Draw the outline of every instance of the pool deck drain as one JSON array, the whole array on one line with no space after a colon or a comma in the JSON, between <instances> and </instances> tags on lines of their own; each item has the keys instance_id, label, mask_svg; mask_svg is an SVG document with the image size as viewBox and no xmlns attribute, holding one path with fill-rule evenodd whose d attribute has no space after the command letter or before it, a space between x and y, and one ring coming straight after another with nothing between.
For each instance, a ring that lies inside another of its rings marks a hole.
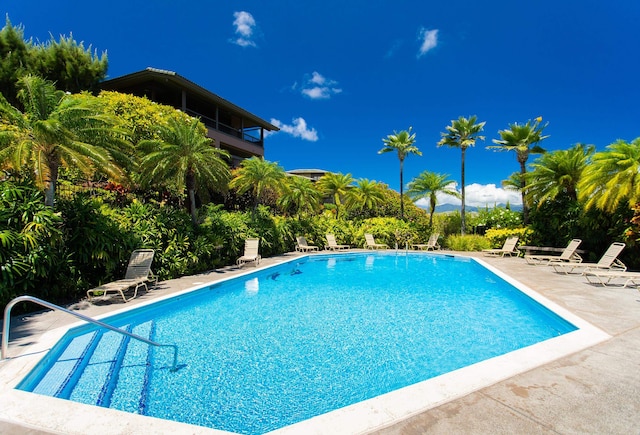
<instances>
[{"instance_id":1,"label":"pool deck drain","mask_svg":"<svg viewBox=\"0 0 640 435\"><path fill-rule=\"evenodd\" d=\"M384 427L366 430L342 428L342 433L373 433L381 435L432 434L502 434L547 433L570 434L595 433L619 434L640 433L640 292L634 288L600 287L588 284L583 277L557 274L550 268L527 265L522 258L494 258L471 254L609 335L607 340L474 391L435 407L387 421ZM132 415L129 422L126 413L69 402L14 390L8 387L27 374L20 366L22 357L0 362L0 434L91 433L116 434L159 433L183 433L185 425L152 418L144 418L144 425L139 425L140 417ZM168 296L202 284L254 270L252 265L240 269L233 267L169 281L160 282L156 288L126 304L114 299L92 305L83 300L69 308L90 316L99 316ZM9 355L13 357L20 355L26 349L35 352L33 344L39 336L77 322L72 316L57 312L41 312L13 319ZM261 265L274 264L298 255L289 254L263 260ZM211 434L224 432L190 426L189 433ZM328 427L318 427L310 433L336 433ZM415 401L418 397L409 394L404 400ZM294 426L282 433L296 433Z\"/></svg>"}]
</instances>

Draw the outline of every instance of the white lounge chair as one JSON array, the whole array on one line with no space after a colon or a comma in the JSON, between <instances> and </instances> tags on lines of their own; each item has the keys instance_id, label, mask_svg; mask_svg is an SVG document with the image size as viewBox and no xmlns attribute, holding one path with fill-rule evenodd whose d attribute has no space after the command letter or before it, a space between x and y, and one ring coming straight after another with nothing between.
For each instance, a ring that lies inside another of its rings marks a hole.
<instances>
[{"instance_id":1,"label":"white lounge chair","mask_svg":"<svg viewBox=\"0 0 640 435\"><path fill-rule=\"evenodd\" d=\"M586 270L583 274L589 283L594 284L599 284L605 287L611 284L614 285L620 285L624 288L630 285L640 286L640 272L612 270ZM625 282L624 283L620 282L619 284L614 283L617 279ZM638 290L640 290L639 286Z\"/></svg>"},{"instance_id":2,"label":"white lounge chair","mask_svg":"<svg viewBox=\"0 0 640 435\"><path fill-rule=\"evenodd\" d=\"M351 245L337 244L335 237L333 234L326 234L327 244L324 249L331 250L346 250L351 248Z\"/></svg>"},{"instance_id":3,"label":"white lounge chair","mask_svg":"<svg viewBox=\"0 0 640 435\"><path fill-rule=\"evenodd\" d=\"M533 255L525 254L524 257L528 264L537 265L548 265L555 262L576 263L582 263L582 258L576 251L582 241L579 239L573 239L562 252L561 255Z\"/></svg>"},{"instance_id":4,"label":"white lounge chair","mask_svg":"<svg viewBox=\"0 0 640 435\"><path fill-rule=\"evenodd\" d=\"M519 238L514 236L515 237L510 237L506 239L504 243L502 248L494 249L484 249L482 252L486 255L500 256L504 257L506 255L517 255L520 253L516 248Z\"/></svg>"},{"instance_id":5,"label":"white lounge chair","mask_svg":"<svg viewBox=\"0 0 640 435\"><path fill-rule=\"evenodd\" d=\"M305 237L301 236L297 236L296 239L297 240L296 251L303 252L314 251L318 251L319 249L317 246L313 245L309 245Z\"/></svg>"},{"instance_id":6,"label":"white lounge chair","mask_svg":"<svg viewBox=\"0 0 640 435\"><path fill-rule=\"evenodd\" d=\"M601 270L609 270L621 272L626 271L626 266L617 258L624 248L626 244L619 242L613 242L597 263L553 263L552 265L556 272L568 274L575 271L584 273L588 271Z\"/></svg>"},{"instance_id":7,"label":"white lounge chair","mask_svg":"<svg viewBox=\"0 0 640 435\"><path fill-rule=\"evenodd\" d=\"M413 244L411 245L413 249L429 250L434 249L432 250L437 250L441 248L438 242L439 234L440 233L432 233L429 238L426 244Z\"/></svg>"},{"instance_id":8,"label":"white lounge chair","mask_svg":"<svg viewBox=\"0 0 640 435\"><path fill-rule=\"evenodd\" d=\"M239 257L236 262L237 266L242 266L247 263L253 262L256 267L259 264L261 257L259 254L259 238L250 238L245 240L245 245L244 252L243 256Z\"/></svg>"},{"instance_id":9,"label":"white lounge chair","mask_svg":"<svg viewBox=\"0 0 640 435\"><path fill-rule=\"evenodd\" d=\"M388 249L388 245L387 244L379 243L376 242L373 235L365 233L365 248L370 249Z\"/></svg>"},{"instance_id":10,"label":"white lounge chair","mask_svg":"<svg viewBox=\"0 0 640 435\"><path fill-rule=\"evenodd\" d=\"M98 293L104 298L110 293L119 293L125 302L132 300L137 296L137 292L140 287L144 286L146 291L148 291L148 283L157 283L157 278L151 270L151 266L155 251L152 249L139 249L133 251L130 257L124 279L113 281L87 291L87 296L90 303ZM127 299L125 291L134 287L133 295Z\"/></svg>"}]
</instances>

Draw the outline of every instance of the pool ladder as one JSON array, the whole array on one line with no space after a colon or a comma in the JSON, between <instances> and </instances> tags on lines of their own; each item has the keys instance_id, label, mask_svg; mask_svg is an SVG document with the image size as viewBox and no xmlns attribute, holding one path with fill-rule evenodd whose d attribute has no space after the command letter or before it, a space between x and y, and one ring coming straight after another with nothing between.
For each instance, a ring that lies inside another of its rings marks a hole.
<instances>
[{"instance_id":1,"label":"pool ladder","mask_svg":"<svg viewBox=\"0 0 640 435\"><path fill-rule=\"evenodd\" d=\"M172 372L178 369L177 360L178 362L178 347L174 344L161 344L129 332L125 330L115 327L79 313L71 311L59 306L32 296L25 295L14 298L6 306L4 312L4 318L2 334L1 352L0 361L7 359L7 354L9 338L10 324L10 312L13 306L20 302L29 301L51 309L61 311L81 319L85 321L124 335L152 346L161 347L173 347L173 364L171 370Z\"/></svg>"}]
</instances>

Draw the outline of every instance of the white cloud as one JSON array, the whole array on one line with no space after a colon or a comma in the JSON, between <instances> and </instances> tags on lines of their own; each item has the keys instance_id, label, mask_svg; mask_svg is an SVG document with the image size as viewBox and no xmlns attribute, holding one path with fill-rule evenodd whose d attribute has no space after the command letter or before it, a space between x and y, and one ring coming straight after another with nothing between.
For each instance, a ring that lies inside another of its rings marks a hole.
<instances>
[{"instance_id":1,"label":"white cloud","mask_svg":"<svg viewBox=\"0 0 640 435\"><path fill-rule=\"evenodd\" d=\"M314 142L318 140L318 136L317 131L313 128L309 129L306 122L301 116L297 118L293 119L293 124L291 125L284 124L279 120L272 118L270 122L275 126L279 128L281 131L291 135L294 137L309 141Z\"/></svg>"},{"instance_id":2,"label":"white cloud","mask_svg":"<svg viewBox=\"0 0 640 435\"><path fill-rule=\"evenodd\" d=\"M521 194L516 191L503 189L498 187L494 184L489 184L485 185L474 183L466 186L465 193L465 204L468 206L483 207L487 206L492 207L498 204L522 205ZM460 205L462 200L448 195L437 195L437 204L441 205L445 204ZM415 203L420 207L429 208L429 202L425 199L421 199ZM457 187L457 183L453 183L452 187ZM459 193L461 189L457 189Z\"/></svg>"},{"instance_id":3,"label":"white cloud","mask_svg":"<svg viewBox=\"0 0 640 435\"><path fill-rule=\"evenodd\" d=\"M419 58L437 46L438 42L438 30L429 30L422 27L419 34L419 40L421 41L421 45L417 57Z\"/></svg>"},{"instance_id":4,"label":"white cloud","mask_svg":"<svg viewBox=\"0 0 640 435\"><path fill-rule=\"evenodd\" d=\"M310 78L306 78L301 87L301 93L311 99L328 99L332 96L341 93L342 89L337 87L338 82L333 80L328 79L316 71L314 71Z\"/></svg>"},{"instance_id":5,"label":"white cloud","mask_svg":"<svg viewBox=\"0 0 640 435\"><path fill-rule=\"evenodd\" d=\"M252 39L256 23L254 17L249 12L243 11L233 13L235 20L232 22L235 27L235 33L239 36L235 39L230 39L231 42L243 47L251 46L256 47L256 43Z\"/></svg>"}]
</instances>

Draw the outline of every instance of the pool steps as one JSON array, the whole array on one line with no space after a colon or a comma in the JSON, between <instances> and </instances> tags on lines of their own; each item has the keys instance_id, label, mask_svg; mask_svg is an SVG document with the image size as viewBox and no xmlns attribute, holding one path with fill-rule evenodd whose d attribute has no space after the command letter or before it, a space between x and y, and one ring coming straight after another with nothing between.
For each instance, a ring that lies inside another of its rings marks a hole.
<instances>
[{"instance_id":1,"label":"pool steps","mask_svg":"<svg viewBox=\"0 0 640 435\"><path fill-rule=\"evenodd\" d=\"M145 413L149 377L151 365L151 347L139 341L112 331L99 330L72 339L64 350L37 384L33 392L40 394L71 400L78 402L141 414ZM121 328L142 337L152 339L154 331L154 321L149 321L138 325L126 325Z\"/></svg>"}]
</instances>

